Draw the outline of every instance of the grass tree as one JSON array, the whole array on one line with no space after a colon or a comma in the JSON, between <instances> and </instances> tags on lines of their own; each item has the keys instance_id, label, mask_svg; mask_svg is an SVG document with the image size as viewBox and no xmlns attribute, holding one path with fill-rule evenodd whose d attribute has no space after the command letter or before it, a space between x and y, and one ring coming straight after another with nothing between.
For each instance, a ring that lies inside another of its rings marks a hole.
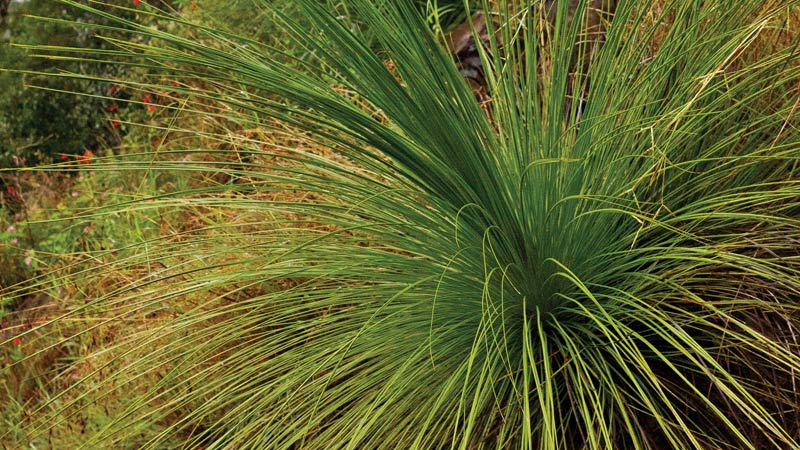
<instances>
[{"instance_id":1,"label":"grass tree","mask_svg":"<svg viewBox=\"0 0 800 450\"><path fill-rule=\"evenodd\" d=\"M90 448L329 449L775 449L800 447L800 346L800 145L797 1L619 1L613 19L603 18L603 35L585 33L595 2L558 2L553 13L540 1L503 0L486 4L489 43L480 51L490 102L480 103L412 1L345 0L347 15L316 0L296 0L300 15L285 15L269 1L261 4L291 40L292 51L176 19L176 26L156 28L100 11L133 37L92 58L140 65L156 77L181 80L180 94L196 100L173 107L176 115L203 103L202 116L259 131L236 144L248 157L223 164L207 149L183 149L137 159L97 160L92 169L157 173L209 171L225 175L223 182L187 187L90 214L125 213L142 209L192 208L204 211L202 223L182 233L155 237L124 250L92 255L107 270L126 270L126 281L41 329L88 318L83 334L122 320L129 330L82 360L91 367L41 405L27 429L42 435L68 417L99 406L114 393L125 392L128 400L82 443ZM147 314L160 314L154 326L140 326ZM155 90L158 86L128 79L130 86ZM65 282L90 276L80 271L60 279ZM354 32L351 15L364 27ZM140 15L163 13L142 7Z\"/></svg>"}]
</instances>

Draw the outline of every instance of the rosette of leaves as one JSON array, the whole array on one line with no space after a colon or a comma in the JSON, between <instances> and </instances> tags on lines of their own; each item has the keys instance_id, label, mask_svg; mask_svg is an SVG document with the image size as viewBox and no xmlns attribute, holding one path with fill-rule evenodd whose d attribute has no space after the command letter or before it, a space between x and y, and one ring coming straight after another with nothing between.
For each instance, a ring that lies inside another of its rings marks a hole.
<instances>
[{"instance_id":1,"label":"rosette of leaves","mask_svg":"<svg viewBox=\"0 0 800 450\"><path fill-rule=\"evenodd\" d=\"M228 106L204 113L293 138L282 146L262 136L239 145L250 156L233 164L201 163L206 150L183 150L196 159L175 162L160 154L148 163L94 163L97 170L215 170L228 176L222 182L119 206L123 208L205 207L205 222L180 239L168 236L144 243L123 263L149 269L117 290L90 303L122 320L166 308L174 313L111 344L116 356L41 406L41 420L30 427L44 433L57 417L78 413L90 397L100 406L108 393L124 389L133 399L83 443L88 449L134 442L141 448L407 449L757 449L798 447L800 259L800 136L798 125L797 1L620 2L600 35L583 32L593 12L587 2L558 2L553 13L541 2L507 0L486 4L489 43L480 50L491 102L481 105L412 2L342 1L380 43L378 54L321 1L298 0L304 25L285 15L275 14L307 58L286 58L269 46L198 25L190 38L118 18L116 27L159 40L159 46L118 42L119 51L97 55L144 65L154 72L204 82L194 97Z\"/></svg>"}]
</instances>

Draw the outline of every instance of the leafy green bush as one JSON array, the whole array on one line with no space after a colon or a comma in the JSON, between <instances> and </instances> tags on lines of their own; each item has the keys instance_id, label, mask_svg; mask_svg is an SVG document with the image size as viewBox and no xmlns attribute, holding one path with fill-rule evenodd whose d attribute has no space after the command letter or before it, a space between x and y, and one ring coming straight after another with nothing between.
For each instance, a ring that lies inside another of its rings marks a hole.
<instances>
[{"instance_id":1,"label":"leafy green bush","mask_svg":"<svg viewBox=\"0 0 800 450\"><path fill-rule=\"evenodd\" d=\"M128 66L95 64L83 54L84 58L49 59L31 57L30 46L45 46L92 50L113 50L118 44L96 37L96 31L109 23L103 17L60 2L49 0L29 0L10 4L9 15L3 25L4 38L0 50L0 65L5 71L0 72L0 85L4 86L0 94L0 168L16 167L56 160L61 154L80 155L87 149L96 150L118 145L120 141L119 131L110 120L114 112L108 111L106 103L98 98L108 94L109 85L94 82L89 79L94 76L108 78L125 77L129 79L135 75ZM137 13L135 5L128 0L114 0L114 4L132 7L128 9L115 8L118 17L147 21L150 17ZM82 1L81 4L93 4L103 10L110 10L114 5ZM79 74L83 77L49 76L45 74ZM75 92L90 94L76 101ZM114 34L105 33L105 38L115 38ZM65 50L66 55L80 56ZM38 17L48 17L53 20L42 20Z\"/></svg>"},{"instance_id":2,"label":"leafy green bush","mask_svg":"<svg viewBox=\"0 0 800 450\"><path fill-rule=\"evenodd\" d=\"M161 41L160 45L127 47L129 60L204 83L194 94L220 103L203 111L208 121L225 118L250 133L230 131L228 149L184 149L185 158L115 165L118 170L202 170L226 175L215 182L119 206L120 211L195 207L200 224L177 235L144 241L122 264L141 275L88 305L129 324L130 331L83 361L92 371L33 412L27 431L43 433L64 417L120 391L133 398L82 443L87 448L148 448L481 449L798 448L800 349L795 338L800 319L800 145L794 93L800 76L795 45L798 2L621 2L601 47L578 31L580 20L567 21L567 2L560 2L555 27L544 26L539 2L498 2L501 48L496 40L483 55L492 104L480 105L411 2L344 1L380 42L380 57L319 1L297 0L310 29L283 16L282 27L324 64L304 65L257 41L198 27L190 39L129 21L120 25Z\"/></svg>"}]
</instances>

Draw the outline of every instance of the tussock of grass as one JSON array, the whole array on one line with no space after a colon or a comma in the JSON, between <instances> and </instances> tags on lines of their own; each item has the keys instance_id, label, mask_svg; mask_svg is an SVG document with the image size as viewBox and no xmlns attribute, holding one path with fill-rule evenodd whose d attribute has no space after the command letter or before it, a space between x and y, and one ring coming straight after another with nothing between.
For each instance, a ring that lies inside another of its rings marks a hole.
<instances>
[{"instance_id":1,"label":"tussock of grass","mask_svg":"<svg viewBox=\"0 0 800 450\"><path fill-rule=\"evenodd\" d=\"M63 317L33 332L86 340L73 365L26 405L28 415L17 431L34 441L94 417L80 444L87 448L541 448L546 449L795 448L800 440L798 412L800 261L800 138L795 105L797 81L797 2L621 2L601 48L567 27L565 2L545 39L521 2L497 2L497 23L525 24L514 42L507 26L483 55L491 101L490 118L411 5L350 0L347 5L381 45L379 57L319 2L297 1L306 27L282 16L283 30L313 54L314 67L301 60L282 61L272 48L198 26L189 39L122 20L120 26L159 40L157 45L126 47L124 56L162 73L167 67L185 80L201 79L169 122L151 142L158 152L97 161L91 168L144 175L139 185L162 187L143 199L93 211L98 214L142 214L159 230L121 253L93 251L94 264L55 279L63 285L96 286ZM587 75L576 62L591 54ZM19 371L33 356L11 367Z\"/></svg>"}]
</instances>

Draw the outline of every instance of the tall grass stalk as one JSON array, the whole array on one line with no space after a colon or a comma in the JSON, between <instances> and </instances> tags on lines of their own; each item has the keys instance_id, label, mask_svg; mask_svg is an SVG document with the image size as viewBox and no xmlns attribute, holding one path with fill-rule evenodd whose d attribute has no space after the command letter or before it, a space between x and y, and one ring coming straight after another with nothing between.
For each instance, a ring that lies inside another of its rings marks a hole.
<instances>
[{"instance_id":1,"label":"tall grass stalk","mask_svg":"<svg viewBox=\"0 0 800 450\"><path fill-rule=\"evenodd\" d=\"M221 117L261 133L229 144L227 152L192 149L160 153L149 160L96 161L94 170L206 171L224 180L121 205L118 210L183 208L200 223L135 246L124 261L114 262L114 252L96 255L101 272L122 267L133 276L54 323L88 317L85 333L121 320L127 329L83 361L82 378L54 391L33 415L27 431L38 435L122 392L130 399L87 437L82 448L329 449L757 449L800 448L800 346L800 131L798 117L797 1L621 1L602 38L581 31L592 12L582 0L573 19L564 1L550 14L541 2L494 1L489 45L482 53L491 103L481 106L411 2L343 1L380 44L367 47L344 19L316 0L297 0L304 24L274 11L306 58L296 60L268 45L175 19L183 34L108 16L133 37L95 58L141 65L158 77L174 77L193 87L179 91L218 109L196 108L210 120Z\"/></svg>"}]
</instances>

